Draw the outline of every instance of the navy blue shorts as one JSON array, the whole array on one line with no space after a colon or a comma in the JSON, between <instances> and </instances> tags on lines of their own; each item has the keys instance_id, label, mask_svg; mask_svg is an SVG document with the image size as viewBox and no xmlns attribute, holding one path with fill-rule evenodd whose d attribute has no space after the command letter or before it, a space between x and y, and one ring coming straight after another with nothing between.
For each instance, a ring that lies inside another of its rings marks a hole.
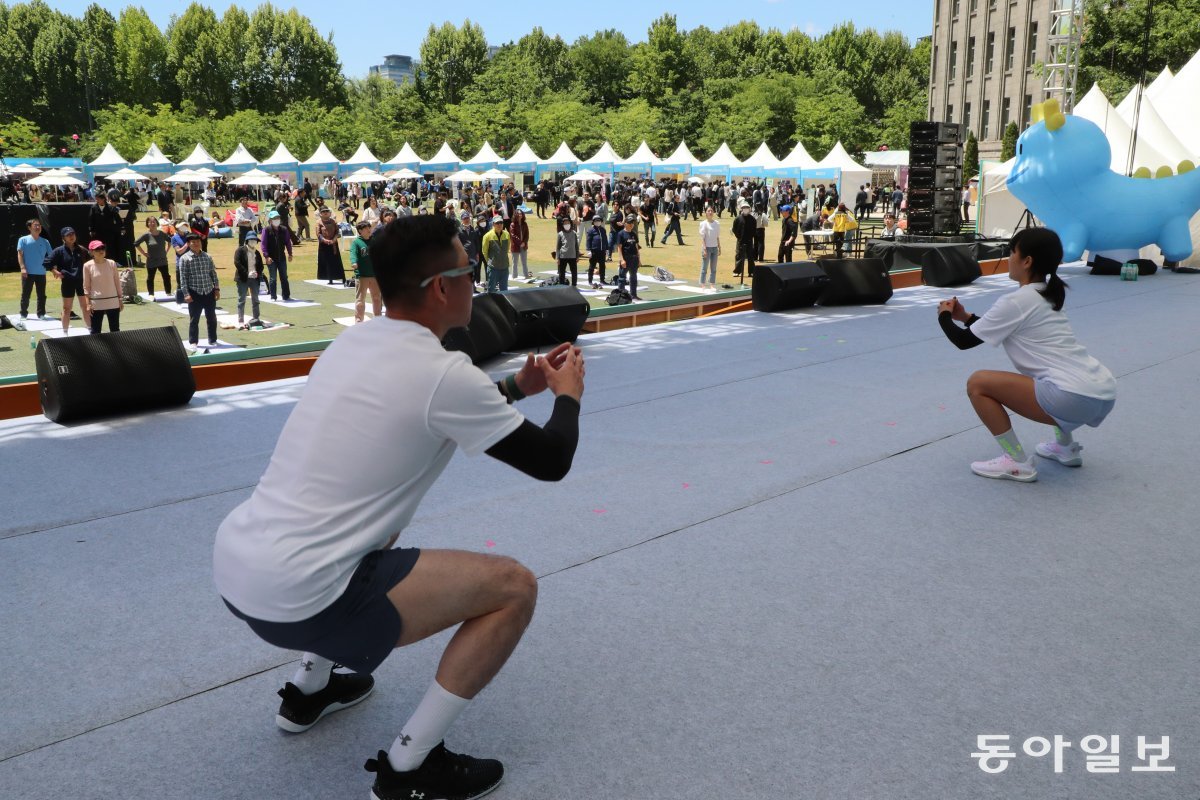
<instances>
[{"instance_id":1,"label":"navy blue shorts","mask_svg":"<svg viewBox=\"0 0 1200 800\"><path fill-rule=\"evenodd\" d=\"M419 548L395 548L369 553L356 569L344 593L329 606L307 620L296 622L268 622L249 617L225 600L233 614L243 620L263 640L280 648L314 653L363 674L370 674L387 658L399 641L403 622L386 594L407 576L417 562L420 552Z\"/></svg>"}]
</instances>

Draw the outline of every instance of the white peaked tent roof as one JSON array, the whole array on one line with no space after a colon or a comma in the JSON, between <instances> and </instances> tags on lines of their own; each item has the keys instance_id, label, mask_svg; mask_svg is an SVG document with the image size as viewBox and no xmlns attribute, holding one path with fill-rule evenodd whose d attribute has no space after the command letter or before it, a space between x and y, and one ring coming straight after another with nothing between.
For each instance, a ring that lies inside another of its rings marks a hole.
<instances>
[{"instance_id":1,"label":"white peaked tent roof","mask_svg":"<svg viewBox=\"0 0 1200 800\"><path fill-rule=\"evenodd\" d=\"M1094 84L1084 97L1074 105L1073 114L1094 123L1101 128L1109 142L1112 153L1110 167L1121 174L1126 171L1129 151L1132 140L1132 132L1130 126L1112 106L1098 86ZM1146 166L1153 170L1169 162L1153 145L1139 137L1136 147L1134 167Z\"/></svg>"},{"instance_id":2,"label":"white peaked tent roof","mask_svg":"<svg viewBox=\"0 0 1200 800\"><path fill-rule=\"evenodd\" d=\"M839 140L828 154L816 166L821 167L834 167L842 169L844 174L848 172L861 172L870 173L870 169L854 161Z\"/></svg>"},{"instance_id":3,"label":"white peaked tent roof","mask_svg":"<svg viewBox=\"0 0 1200 800\"><path fill-rule=\"evenodd\" d=\"M281 185L283 182L274 176L260 169L255 168L248 171L244 174L229 182L234 185L252 185L256 186L275 185Z\"/></svg>"},{"instance_id":4,"label":"white peaked tent roof","mask_svg":"<svg viewBox=\"0 0 1200 800\"><path fill-rule=\"evenodd\" d=\"M1200 103L1196 102L1200 94L1200 51L1184 67L1180 69L1161 91L1160 95L1153 98L1157 109L1169 128L1193 155L1193 159L1200 155Z\"/></svg>"},{"instance_id":5,"label":"white peaked tent roof","mask_svg":"<svg viewBox=\"0 0 1200 800\"><path fill-rule=\"evenodd\" d=\"M492 147L489 142L485 140L479 151L470 159L462 163L464 167L479 169L484 169L494 167L500 164L502 160Z\"/></svg>"},{"instance_id":6,"label":"white peaked tent roof","mask_svg":"<svg viewBox=\"0 0 1200 800\"><path fill-rule=\"evenodd\" d=\"M481 174L468 169L461 169L448 176L447 181L458 183L469 182L478 182L482 180Z\"/></svg>"},{"instance_id":7,"label":"white peaked tent roof","mask_svg":"<svg viewBox=\"0 0 1200 800\"><path fill-rule=\"evenodd\" d=\"M633 154L627 159L618 160L615 165L615 169L619 172L638 172L649 171L657 164L661 163L648 146L647 142L643 140Z\"/></svg>"},{"instance_id":8,"label":"white peaked tent roof","mask_svg":"<svg viewBox=\"0 0 1200 800\"><path fill-rule=\"evenodd\" d=\"M216 161L200 143L197 143L191 154L186 158L179 162L177 166L188 167L210 167L215 165Z\"/></svg>"},{"instance_id":9,"label":"white peaked tent roof","mask_svg":"<svg viewBox=\"0 0 1200 800\"><path fill-rule=\"evenodd\" d=\"M723 142L711 157L704 161L693 171L698 174L715 174L724 173L740 165L740 161L736 158L727 144L727 143Z\"/></svg>"},{"instance_id":10,"label":"white peaked tent roof","mask_svg":"<svg viewBox=\"0 0 1200 800\"><path fill-rule=\"evenodd\" d=\"M236 168L249 166L252 168L258 164L258 161L248 152L243 143L239 142L234 152L226 159L219 164L219 166L230 168Z\"/></svg>"},{"instance_id":11,"label":"white peaked tent roof","mask_svg":"<svg viewBox=\"0 0 1200 800\"><path fill-rule=\"evenodd\" d=\"M111 143L106 143L102 153L93 161L87 166L102 174L105 168L112 168L111 171L115 171L123 167L128 166L128 162L118 153Z\"/></svg>"},{"instance_id":12,"label":"white peaked tent roof","mask_svg":"<svg viewBox=\"0 0 1200 800\"><path fill-rule=\"evenodd\" d=\"M265 169L268 168L281 170L298 165L298 160L286 147L283 143L280 143L270 157L259 163L260 167Z\"/></svg>"},{"instance_id":13,"label":"white peaked tent roof","mask_svg":"<svg viewBox=\"0 0 1200 800\"><path fill-rule=\"evenodd\" d=\"M818 163L808 152L802 142L798 142L790 153L779 161L779 165L773 172L774 176L781 177L798 177L805 170L810 170L818 167Z\"/></svg>"},{"instance_id":14,"label":"white peaked tent roof","mask_svg":"<svg viewBox=\"0 0 1200 800\"><path fill-rule=\"evenodd\" d=\"M513 155L501 162L501 166L512 168L518 166L525 167L529 169L535 168L541 159L524 140L521 145Z\"/></svg>"},{"instance_id":15,"label":"white peaked tent roof","mask_svg":"<svg viewBox=\"0 0 1200 800\"><path fill-rule=\"evenodd\" d=\"M375 167L379 166L381 162L369 149L365 142L360 142L359 146L353 155L342 164L345 166L350 167L371 166Z\"/></svg>"},{"instance_id":16,"label":"white peaked tent roof","mask_svg":"<svg viewBox=\"0 0 1200 800\"><path fill-rule=\"evenodd\" d=\"M416 166L420 164L421 160L419 156L407 141L406 141L396 156L384 163L384 166L404 167L407 166Z\"/></svg>"},{"instance_id":17,"label":"white peaked tent roof","mask_svg":"<svg viewBox=\"0 0 1200 800\"><path fill-rule=\"evenodd\" d=\"M449 145L445 140L442 145L434 156L430 159L421 160L421 166L424 171L429 171L429 166L440 168L436 171L451 171L457 169L461 163L461 159L457 156Z\"/></svg>"},{"instance_id":18,"label":"white peaked tent roof","mask_svg":"<svg viewBox=\"0 0 1200 800\"><path fill-rule=\"evenodd\" d=\"M1138 110L1137 132L1139 140L1143 140L1167 158L1166 164L1173 168L1181 161L1192 157L1186 148L1169 128L1157 110L1148 88L1143 95ZM1132 129L1134 112L1140 87L1136 85L1115 110Z\"/></svg>"},{"instance_id":19,"label":"white peaked tent roof","mask_svg":"<svg viewBox=\"0 0 1200 800\"><path fill-rule=\"evenodd\" d=\"M686 141L681 141L677 148L668 156L660 160L653 168L653 172L682 173L690 174L696 168L700 166L700 162L695 158L686 145Z\"/></svg>"},{"instance_id":20,"label":"white peaked tent roof","mask_svg":"<svg viewBox=\"0 0 1200 800\"><path fill-rule=\"evenodd\" d=\"M738 167L735 167L733 171L748 175L759 175L768 170L776 170L779 166L779 161L773 154L764 140L755 152Z\"/></svg>"},{"instance_id":21,"label":"white peaked tent roof","mask_svg":"<svg viewBox=\"0 0 1200 800\"><path fill-rule=\"evenodd\" d=\"M167 172L174 169L174 163L167 159L156 143L152 143L142 158L141 158L130 166L147 171L156 171Z\"/></svg>"},{"instance_id":22,"label":"white peaked tent roof","mask_svg":"<svg viewBox=\"0 0 1200 800\"><path fill-rule=\"evenodd\" d=\"M539 165L544 167L549 166L569 166L574 167L579 163L579 159L571 150L564 140L550 158L540 160Z\"/></svg>"},{"instance_id":23,"label":"white peaked tent roof","mask_svg":"<svg viewBox=\"0 0 1200 800\"><path fill-rule=\"evenodd\" d=\"M322 140L312 155L300 164L303 166L316 166L332 164L337 166L340 162L328 148Z\"/></svg>"},{"instance_id":24,"label":"white peaked tent roof","mask_svg":"<svg viewBox=\"0 0 1200 800\"><path fill-rule=\"evenodd\" d=\"M609 142L605 141L591 158L582 161L578 164L582 168L595 168L609 173L620 159L619 155L613 148Z\"/></svg>"},{"instance_id":25,"label":"white peaked tent roof","mask_svg":"<svg viewBox=\"0 0 1200 800\"><path fill-rule=\"evenodd\" d=\"M1164 67L1163 71L1151 82L1146 91L1146 96L1153 100L1157 100L1163 93L1169 84L1173 80L1174 76L1169 67Z\"/></svg>"}]
</instances>

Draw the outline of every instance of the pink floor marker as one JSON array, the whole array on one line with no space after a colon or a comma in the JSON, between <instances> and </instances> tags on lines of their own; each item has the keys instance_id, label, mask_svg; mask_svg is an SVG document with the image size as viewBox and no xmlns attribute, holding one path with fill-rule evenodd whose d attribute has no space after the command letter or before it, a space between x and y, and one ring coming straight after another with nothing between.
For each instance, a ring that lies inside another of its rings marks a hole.
<instances>
[{"instance_id":1,"label":"pink floor marker","mask_svg":"<svg viewBox=\"0 0 1200 800\"><path fill-rule=\"evenodd\" d=\"M682 488L685 489L686 489L690 488L690 484L685 482L685 483L682 484Z\"/></svg>"},{"instance_id":2,"label":"pink floor marker","mask_svg":"<svg viewBox=\"0 0 1200 800\"><path fill-rule=\"evenodd\" d=\"M942 404L939 404L938 407L939 411L944 411L946 410L946 406Z\"/></svg>"},{"instance_id":3,"label":"pink floor marker","mask_svg":"<svg viewBox=\"0 0 1200 800\"><path fill-rule=\"evenodd\" d=\"M592 513L597 514L602 514L606 513L606 509L594 509L593 508Z\"/></svg>"},{"instance_id":4,"label":"pink floor marker","mask_svg":"<svg viewBox=\"0 0 1200 800\"><path fill-rule=\"evenodd\" d=\"M772 464L773 462L772 460L766 459L768 460L763 460L759 462L762 464Z\"/></svg>"},{"instance_id":5,"label":"pink floor marker","mask_svg":"<svg viewBox=\"0 0 1200 800\"><path fill-rule=\"evenodd\" d=\"M838 440L831 438L827 440L830 445L836 445L838 444Z\"/></svg>"},{"instance_id":6,"label":"pink floor marker","mask_svg":"<svg viewBox=\"0 0 1200 800\"><path fill-rule=\"evenodd\" d=\"M494 541L489 539L485 542L485 546L488 548L493 548L497 545Z\"/></svg>"},{"instance_id":7,"label":"pink floor marker","mask_svg":"<svg viewBox=\"0 0 1200 800\"><path fill-rule=\"evenodd\" d=\"M894 421L889 421L884 423L886 425L890 427L895 427L898 423Z\"/></svg>"}]
</instances>

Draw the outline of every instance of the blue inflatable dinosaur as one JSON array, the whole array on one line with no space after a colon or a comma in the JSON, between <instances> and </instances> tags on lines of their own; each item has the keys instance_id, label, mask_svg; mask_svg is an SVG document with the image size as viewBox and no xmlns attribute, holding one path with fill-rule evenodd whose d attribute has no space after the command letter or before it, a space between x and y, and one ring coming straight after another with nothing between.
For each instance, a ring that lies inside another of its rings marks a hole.
<instances>
[{"instance_id":1,"label":"blue inflatable dinosaur","mask_svg":"<svg viewBox=\"0 0 1200 800\"><path fill-rule=\"evenodd\" d=\"M1055 99L1034 107L1034 124L1018 138L1016 161L1007 181L1010 192L1048 227L1054 229L1063 241L1065 261L1079 260L1085 250L1095 252L1137 248L1156 243L1168 260L1181 261L1189 257L1193 249L1188 222L1200 209L1200 173L1190 161L1180 162L1176 176L1169 167L1161 167L1152 179L1149 170L1143 167L1130 178L1110 170L1111 149L1103 131L1088 119L1063 115Z\"/></svg>"}]
</instances>

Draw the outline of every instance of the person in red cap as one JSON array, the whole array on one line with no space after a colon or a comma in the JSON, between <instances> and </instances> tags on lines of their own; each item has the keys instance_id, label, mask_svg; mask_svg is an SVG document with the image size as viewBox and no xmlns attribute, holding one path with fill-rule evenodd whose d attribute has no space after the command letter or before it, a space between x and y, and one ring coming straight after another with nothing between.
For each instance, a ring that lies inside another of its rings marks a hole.
<instances>
[{"instance_id":1,"label":"person in red cap","mask_svg":"<svg viewBox=\"0 0 1200 800\"><path fill-rule=\"evenodd\" d=\"M102 240L97 239L90 242L89 247L92 259L83 265L83 276L84 290L90 312L91 334L100 334L104 317L108 318L110 332L120 331L119 316L123 308L120 279L116 263L106 257L106 245Z\"/></svg>"}]
</instances>

